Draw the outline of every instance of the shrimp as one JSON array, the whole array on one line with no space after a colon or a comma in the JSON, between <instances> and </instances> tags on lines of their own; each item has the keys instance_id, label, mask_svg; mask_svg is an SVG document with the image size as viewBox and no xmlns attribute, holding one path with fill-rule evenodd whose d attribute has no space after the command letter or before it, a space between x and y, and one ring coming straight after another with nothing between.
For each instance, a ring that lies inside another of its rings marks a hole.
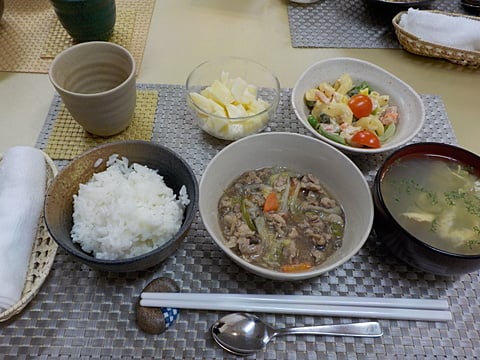
<instances>
[{"instance_id":1,"label":"shrimp","mask_svg":"<svg viewBox=\"0 0 480 360\"><path fill-rule=\"evenodd\" d=\"M386 126L390 125L392 123L396 125L398 122L398 111L396 106L389 106L385 111L385 112L380 118L381 123Z\"/></svg>"}]
</instances>

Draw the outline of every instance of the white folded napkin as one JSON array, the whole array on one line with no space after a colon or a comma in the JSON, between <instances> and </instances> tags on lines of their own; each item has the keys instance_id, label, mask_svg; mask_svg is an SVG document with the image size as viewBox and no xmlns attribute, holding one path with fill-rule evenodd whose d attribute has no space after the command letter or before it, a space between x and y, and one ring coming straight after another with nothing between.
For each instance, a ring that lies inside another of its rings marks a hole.
<instances>
[{"instance_id":1,"label":"white folded napkin","mask_svg":"<svg viewBox=\"0 0 480 360\"><path fill-rule=\"evenodd\" d=\"M449 16L449 15L414 9L410 8L407 13L401 16L399 24L405 30L423 40L429 42L454 48L472 51L480 51L480 21L470 19L458 16Z\"/></svg>"},{"instance_id":2,"label":"white folded napkin","mask_svg":"<svg viewBox=\"0 0 480 360\"><path fill-rule=\"evenodd\" d=\"M46 182L46 170L45 159L41 151L32 147L22 146L17 146L8 149L4 154L0 164L0 311L4 311L20 300L24 286L30 257L44 201Z\"/></svg>"}]
</instances>

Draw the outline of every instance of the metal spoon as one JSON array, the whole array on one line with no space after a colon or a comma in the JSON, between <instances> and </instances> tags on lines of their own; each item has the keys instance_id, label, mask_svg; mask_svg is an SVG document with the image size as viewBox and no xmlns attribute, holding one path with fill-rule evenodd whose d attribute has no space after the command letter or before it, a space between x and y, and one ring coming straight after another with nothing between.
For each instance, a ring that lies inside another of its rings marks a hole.
<instances>
[{"instance_id":1,"label":"metal spoon","mask_svg":"<svg viewBox=\"0 0 480 360\"><path fill-rule=\"evenodd\" d=\"M221 318L213 324L211 330L213 338L221 347L230 352L237 355L248 355L263 349L272 338L279 335L296 334L329 335L344 336L367 337L378 337L383 335L379 322L365 322L346 324L325 325L301 327L293 327L281 329L275 329L266 324L256 316L248 313L232 313Z\"/></svg>"}]
</instances>

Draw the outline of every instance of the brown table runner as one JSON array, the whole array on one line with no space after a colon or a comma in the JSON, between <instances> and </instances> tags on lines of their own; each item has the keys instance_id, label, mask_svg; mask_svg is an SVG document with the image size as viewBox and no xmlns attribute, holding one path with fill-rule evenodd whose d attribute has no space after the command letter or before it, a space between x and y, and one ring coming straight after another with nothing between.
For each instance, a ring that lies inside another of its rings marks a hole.
<instances>
[{"instance_id":1,"label":"brown table runner","mask_svg":"<svg viewBox=\"0 0 480 360\"><path fill-rule=\"evenodd\" d=\"M48 0L5 0L5 11L0 23L0 71L36 73L47 73L52 59L60 52L73 44L71 39L60 24ZM142 62L152 14L155 4L155 0L116 0L117 16L114 32L110 40L127 48L132 54L139 70Z\"/></svg>"},{"instance_id":2,"label":"brown table runner","mask_svg":"<svg viewBox=\"0 0 480 360\"><path fill-rule=\"evenodd\" d=\"M88 133L75 121L59 98L61 97L56 97L51 114L55 114L53 121L53 125L44 151L53 159L60 160L60 159L71 160L85 151L89 149L104 143L125 140L143 140L150 141L152 137L155 114L157 109L158 93L157 89L151 89L139 87L137 91L137 101L133 119L129 127L124 131L116 136L106 137L95 136Z\"/></svg>"}]
</instances>

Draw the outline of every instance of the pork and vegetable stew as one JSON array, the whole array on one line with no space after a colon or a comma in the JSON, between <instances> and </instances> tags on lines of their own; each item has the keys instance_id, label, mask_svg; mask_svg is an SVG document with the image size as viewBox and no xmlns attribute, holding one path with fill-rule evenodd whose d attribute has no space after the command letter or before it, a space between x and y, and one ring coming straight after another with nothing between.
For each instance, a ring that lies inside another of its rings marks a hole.
<instances>
[{"instance_id":1,"label":"pork and vegetable stew","mask_svg":"<svg viewBox=\"0 0 480 360\"><path fill-rule=\"evenodd\" d=\"M248 262L269 269L285 272L295 272L306 271L322 263L341 246L345 223L344 213L339 203L329 194L316 177L311 174L303 174L281 167L270 167L245 172L226 189L219 202L219 220L227 246Z\"/></svg>"}]
</instances>

